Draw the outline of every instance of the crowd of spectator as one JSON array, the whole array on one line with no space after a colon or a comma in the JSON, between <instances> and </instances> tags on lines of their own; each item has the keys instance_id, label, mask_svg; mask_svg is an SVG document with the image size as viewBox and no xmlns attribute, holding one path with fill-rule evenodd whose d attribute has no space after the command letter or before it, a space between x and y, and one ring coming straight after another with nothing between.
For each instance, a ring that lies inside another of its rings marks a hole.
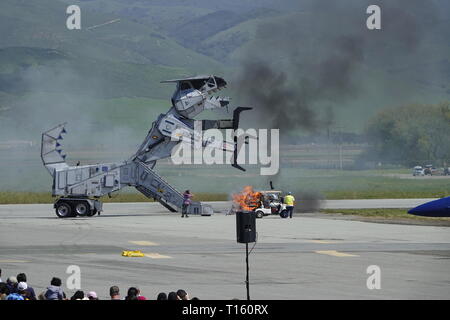
<instances>
[{"instance_id":1,"label":"crowd of spectator","mask_svg":"<svg viewBox=\"0 0 450 320\"><path fill-rule=\"evenodd\" d=\"M1 268L0 270L0 300L99 300L97 293L94 291L85 292L81 290L76 291L70 298L64 293L62 286L62 282L60 278L54 277L51 279L50 284L46 289L37 295L34 289L28 284L26 275L24 273L20 273L16 276L10 276L4 283L1 277ZM110 300L149 300L144 296L142 295L140 289L136 287L130 287L127 291L126 295L122 296L118 286L111 286L109 292ZM156 296L156 300L199 300L195 297L191 299L186 291L180 288L177 292L173 291L168 293L161 292Z\"/></svg>"}]
</instances>

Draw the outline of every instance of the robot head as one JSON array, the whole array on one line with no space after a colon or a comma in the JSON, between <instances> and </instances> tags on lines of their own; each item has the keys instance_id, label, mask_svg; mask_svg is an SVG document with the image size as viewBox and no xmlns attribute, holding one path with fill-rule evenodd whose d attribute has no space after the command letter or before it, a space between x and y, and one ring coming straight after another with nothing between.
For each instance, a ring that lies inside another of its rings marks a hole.
<instances>
[{"instance_id":1,"label":"robot head","mask_svg":"<svg viewBox=\"0 0 450 320\"><path fill-rule=\"evenodd\" d=\"M200 76L189 78L163 81L163 83L177 83L176 89L172 97L172 102L179 114L187 118L192 118L201 112L206 109L212 109L227 106L230 99L209 97L213 93L225 87L227 83L224 79L216 76L211 75L209 76Z\"/></svg>"}]
</instances>

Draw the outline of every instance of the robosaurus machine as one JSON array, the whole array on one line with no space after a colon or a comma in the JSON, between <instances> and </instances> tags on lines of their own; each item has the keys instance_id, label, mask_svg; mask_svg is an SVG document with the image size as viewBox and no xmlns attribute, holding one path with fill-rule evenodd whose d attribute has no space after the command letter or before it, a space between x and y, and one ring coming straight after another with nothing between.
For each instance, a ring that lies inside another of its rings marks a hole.
<instances>
[{"instance_id":1,"label":"robosaurus machine","mask_svg":"<svg viewBox=\"0 0 450 320\"><path fill-rule=\"evenodd\" d=\"M65 123L47 131L42 134L41 149L41 157L44 165L53 178L52 195L58 197L54 204L56 215L61 218L79 216L92 216L102 211L102 205L99 198L128 186L132 186L149 198L152 198L174 213L182 207L183 195L173 187L153 170L157 160L170 157L173 148L182 141L186 142L185 136L191 144L200 141L202 147L211 147L234 153L231 165L238 169L246 171L237 164L238 141L242 141L236 135L236 130L239 125L239 117L241 112L253 108L245 107L237 107L233 112L233 118L225 120L202 120L202 131L210 129L233 129L233 142L219 141L204 139L202 133L194 132L194 117L203 111L227 107L230 99L221 97L213 97L212 94L226 86L225 79L211 75L163 81L163 83L176 83L177 87L172 97L172 106L166 114L161 114L153 124L144 141L133 156L127 160L120 163L109 163L80 166L68 166L61 148L62 135L66 133ZM192 202L188 209L189 214L211 215L213 211L211 206L197 202ZM174 135L182 138L174 139Z\"/></svg>"}]
</instances>

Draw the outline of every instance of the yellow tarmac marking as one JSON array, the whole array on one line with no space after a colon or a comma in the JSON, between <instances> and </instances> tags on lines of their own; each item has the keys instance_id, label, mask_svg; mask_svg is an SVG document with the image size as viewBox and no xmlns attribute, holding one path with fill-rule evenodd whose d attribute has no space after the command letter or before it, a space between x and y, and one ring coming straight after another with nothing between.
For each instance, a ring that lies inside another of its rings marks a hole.
<instances>
[{"instance_id":1,"label":"yellow tarmac marking","mask_svg":"<svg viewBox=\"0 0 450 320\"><path fill-rule=\"evenodd\" d=\"M307 240L308 242L322 244L331 244L336 243L336 241L324 240Z\"/></svg>"},{"instance_id":2,"label":"yellow tarmac marking","mask_svg":"<svg viewBox=\"0 0 450 320\"><path fill-rule=\"evenodd\" d=\"M0 260L0 263L26 263L30 261L22 260L10 260L6 259L8 260Z\"/></svg>"},{"instance_id":3,"label":"yellow tarmac marking","mask_svg":"<svg viewBox=\"0 0 450 320\"><path fill-rule=\"evenodd\" d=\"M356 257L359 255L355 255L346 253L339 252L334 250L326 250L322 251L314 251L319 254L323 254L338 257Z\"/></svg>"},{"instance_id":4,"label":"yellow tarmac marking","mask_svg":"<svg viewBox=\"0 0 450 320\"><path fill-rule=\"evenodd\" d=\"M135 244L141 246L158 246L158 243L153 242L149 241L129 241L130 243Z\"/></svg>"},{"instance_id":5,"label":"yellow tarmac marking","mask_svg":"<svg viewBox=\"0 0 450 320\"><path fill-rule=\"evenodd\" d=\"M147 257L154 259L169 259L173 258L171 256L163 255L162 255L158 253L145 253L144 255Z\"/></svg>"}]
</instances>

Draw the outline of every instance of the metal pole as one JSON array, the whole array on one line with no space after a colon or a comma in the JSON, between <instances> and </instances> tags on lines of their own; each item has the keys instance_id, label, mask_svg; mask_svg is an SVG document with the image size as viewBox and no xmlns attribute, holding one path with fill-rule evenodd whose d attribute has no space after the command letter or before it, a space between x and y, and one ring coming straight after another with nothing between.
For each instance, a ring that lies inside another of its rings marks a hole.
<instances>
[{"instance_id":1,"label":"metal pole","mask_svg":"<svg viewBox=\"0 0 450 320\"><path fill-rule=\"evenodd\" d=\"M249 283L249 266L248 259L249 255L248 250L248 243L246 243L246 284L247 296L247 300L250 300Z\"/></svg>"}]
</instances>

